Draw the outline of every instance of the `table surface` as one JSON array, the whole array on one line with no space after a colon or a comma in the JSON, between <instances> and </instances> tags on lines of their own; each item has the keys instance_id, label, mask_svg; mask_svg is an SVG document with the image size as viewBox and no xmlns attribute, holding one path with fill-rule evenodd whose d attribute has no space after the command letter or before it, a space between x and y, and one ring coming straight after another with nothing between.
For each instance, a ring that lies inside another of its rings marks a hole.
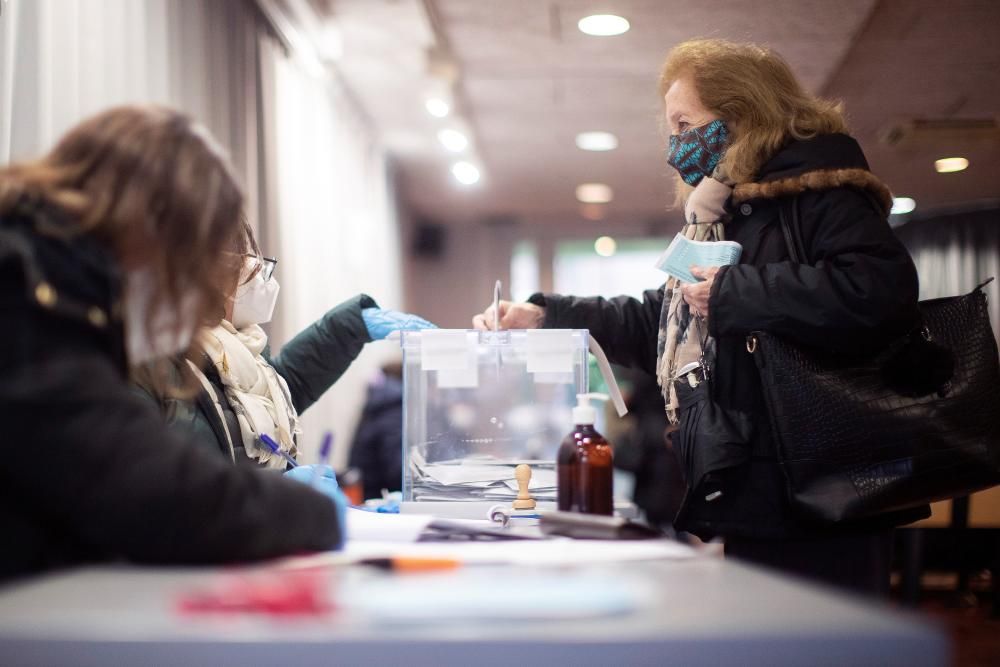
<instances>
[{"instance_id":1,"label":"table surface","mask_svg":"<svg viewBox=\"0 0 1000 667\"><path fill-rule=\"evenodd\" d=\"M948 665L949 645L942 630L912 616L719 558L701 557L688 560L620 563L551 568L531 566L471 566L445 573L400 575L357 566L329 568L328 585L340 611L310 617L278 618L255 615L189 615L176 611L180 593L212 585L236 572L269 577L274 569L164 568L113 566L82 568L0 587L0 665L101 665L116 664L201 665L319 664L326 665L549 665L756 665ZM599 596L620 586L635 593L630 609L607 610L583 604L578 617L561 612L545 618L547 604L491 617L478 613L416 615L381 618L370 610L389 603L403 610L430 590L453 596L495 590L498 600L508 600L522 582L538 583L555 598L584 599L591 589Z\"/></svg>"}]
</instances>

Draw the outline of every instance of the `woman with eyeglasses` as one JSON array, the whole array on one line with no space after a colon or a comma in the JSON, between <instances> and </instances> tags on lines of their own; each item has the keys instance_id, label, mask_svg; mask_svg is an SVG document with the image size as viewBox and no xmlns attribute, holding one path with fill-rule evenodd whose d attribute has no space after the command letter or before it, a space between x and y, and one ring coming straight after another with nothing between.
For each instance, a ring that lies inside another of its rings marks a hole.
<instances>
[{"instance_id":1,"label":"woman with eyeglasses","mask_svg":"<svg viewBox=\"0 0 1000 667\"><path fill-rule=\"evenodd\" d=\"M159 414L136 396L129 382L130 368L185 351L197 329L218 318L226 305L217 285L239 272L241 262L233 256L246 232L239 219L245 200L220 149L206 131L181 113L158 107L121 107L98 115L73 128L45 158L0 169L0 415L3 430L0 481L4 544L0 552L0 580L88 562L118 560L151 563L231 563L334 548L342 543L343 504L335 485L317 479L321 492L285 477L233 466L166 429Z\"/></svg>"},{"instance_id":2,"label":"woman with eyeglasses","mask_svg":"<svg viewBox=\"0 0 1000 667\"><path fill-rule=\"evenodd\" d=\"M267 434L286 454L297 457L300 434L299 416L339 379L368 342L383 339L394 330L431 328L433 324L413 315L382 309L364 293L338 305L271 356L266 335L260 325L271 321L280 288L275 273L278 260L261 255L249 226L244 222L239 277L228 276L219 290L225 295L224 318L216 325L199 332L193 352L168 364L144 369L139 382L139 392L159 407L169 425L188 438L238 464L247 464L285 470L285 459L262 443L261 436ZM177 391L187 377L197 379L197 391L192 394Z\"/></svg>"}]
</instances>

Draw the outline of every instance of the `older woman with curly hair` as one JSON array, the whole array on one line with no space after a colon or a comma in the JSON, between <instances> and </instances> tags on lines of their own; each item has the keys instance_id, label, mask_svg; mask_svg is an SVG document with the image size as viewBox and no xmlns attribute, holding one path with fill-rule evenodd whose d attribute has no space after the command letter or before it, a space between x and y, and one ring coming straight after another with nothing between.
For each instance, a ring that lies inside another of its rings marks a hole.
<instances>
[{"instance_id":1,"label":"older woman with curly hair","mask_svg":"<svg viewBox=\"0 0 1000 667\"><path fill-rule=\"evenodd\" d=\"M536 294L526 304L501 303L500 326L507 328L588 328L617 363L642 369L658 377L668 415L677 428L671 437L686 472L687 496L675 520L676 527L706 538L724 536L727 554L856 590L881 594L888 586L892 527L921 517L923 509L844 524L823 524L801 517L789 501L761 393L758 372L744 342L751 331L765 331L806 347L849 349L876 347L911 328L917 315L917 278L913 262L886 222L891 200L888 188L871 173L860 146L848 133L839 105L810 95L802 88L783 59L767 48L718 40L694 40L677 45L668 55L660 78L665 124L670 133L666 161L677 170L678 198L685 210L684 235L695 240L734 240L743 246L738 265L691 268L698 282L683 284L672 278L660 289L646 291L642 300L625 297L609 299ZM802 263L793 261L778 215L794 207L806 257ZM474 319L475 326L491 326L496 315L491 308Z\"/></svg>"}]
</instances>

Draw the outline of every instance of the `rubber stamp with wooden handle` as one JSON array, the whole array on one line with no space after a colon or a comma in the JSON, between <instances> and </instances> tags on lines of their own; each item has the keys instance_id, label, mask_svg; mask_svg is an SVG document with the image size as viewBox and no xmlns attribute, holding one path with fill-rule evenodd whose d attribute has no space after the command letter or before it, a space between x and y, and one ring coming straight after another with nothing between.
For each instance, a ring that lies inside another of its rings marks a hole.
<instances>
[{"instance_id":1,"label":"rubber stamp with wooden handle","mask_svg":"<svg viewBox=\"0 0 1000 667\"><path fill-rule=\"evenodd\" d=\"M517 497L512 504L512 508L516 510L523 509L535 509L536 505L536 501L531 496L528 490L529 483L532 476L532 472L530 466L526 464L518 464L515 469L515 476L518 486L518 492Z\"/></svg>"}]
</instances>

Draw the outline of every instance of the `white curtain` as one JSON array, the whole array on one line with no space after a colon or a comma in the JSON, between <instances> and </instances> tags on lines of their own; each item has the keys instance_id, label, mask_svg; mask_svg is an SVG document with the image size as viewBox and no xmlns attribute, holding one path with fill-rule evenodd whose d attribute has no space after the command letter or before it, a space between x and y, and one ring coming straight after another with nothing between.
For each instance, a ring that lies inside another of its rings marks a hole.
<instances>
[{"instance_id":1,"label":"white curtain","mask_svg":"<svg viewBox=\"0 0 1000 667\"><path fill-rule=\"evenodd\" d=\"M169 102L166 38L167 26L167 2L132 2L128 0L10 0L0 21L0 162L33 157L46 149L69 127L85 116L111 105L132 101Z\"/></svg>"},{"instance_id":2,"label":"white curtain","mask_svg":"<svg viewBox=\"0 0 1000 667\"><path fill-rule=\"evenodd\" d=\"M265 252L278 255L282 291L277 315L270 329L275 348L344 299L364 290L388 308L401 305L398 232L386 162L373 130L334 76L314 76L279 45L262 17L248 0L8 0L0 19L0 163L35 157L47 150L69 127L95 112L122 103L161 103L182 109L206 125L228 150L248 195L248 216L258 229ZM370 346L341 382L305 415L304 457L312 458L322 430L335 429L339 439L337 459L342 462L364 399L364 385L376 365L395 352L391 343Z\"/></svg>"},{"instance_id":3,"label":"white curtain","mask_svg":"<svg viewBox=\"0 0 1000 667\"><path fill-rule=\"evenodd\" d=\"M276 175L276 223L262 229L263 251L279 256L278 275L282 286L278 319L271 328L272 341L281 343L314 321L334 305L361 292L368 293L384 307L400 307L400 255L397 224L385 157L364 117L334 77L316 76L280 51L263 46L261 70L274 77L262 89L273 92L273 99L264 104L267 126L274 129L272 165ZM385 342L370 345L342 379L302 417L305 436L302 447L305 456L313 456L323 430L334 428L338 437L337 459L344 460L363 401L365 385L379 363L398 354L398 346Z\"/></svg>"},{"instance_id":4,"label":"white curtain","mask_svg":"<svg viewBox=\"0 0 1000 667\"><path fill-rule=\"evenodd\" d=\"M896 233L907 247L915 262L920 280L920 299L927 299L964 294L991 277L997 278L986 289L991 321L995 336L1000 340L1000 254L1000 209L950 214L911 222L896 229Z\"/></svg>"},{"instance_id":5,"label":"white curtain","mask_svg":"<svg viewBox=\"0 0 1000 667\"><path fill-rule=\"evenodd\" d=\"M0 21L0 163L35 157L47 150L66 130L87 116L112 106L129 103L165 104L184 110L206 125L229 151L248 193L251 220L257 221L258 181L255 48L263 24L245 1L234 0L9 0Z\"/></svg>"}]
</instances>

